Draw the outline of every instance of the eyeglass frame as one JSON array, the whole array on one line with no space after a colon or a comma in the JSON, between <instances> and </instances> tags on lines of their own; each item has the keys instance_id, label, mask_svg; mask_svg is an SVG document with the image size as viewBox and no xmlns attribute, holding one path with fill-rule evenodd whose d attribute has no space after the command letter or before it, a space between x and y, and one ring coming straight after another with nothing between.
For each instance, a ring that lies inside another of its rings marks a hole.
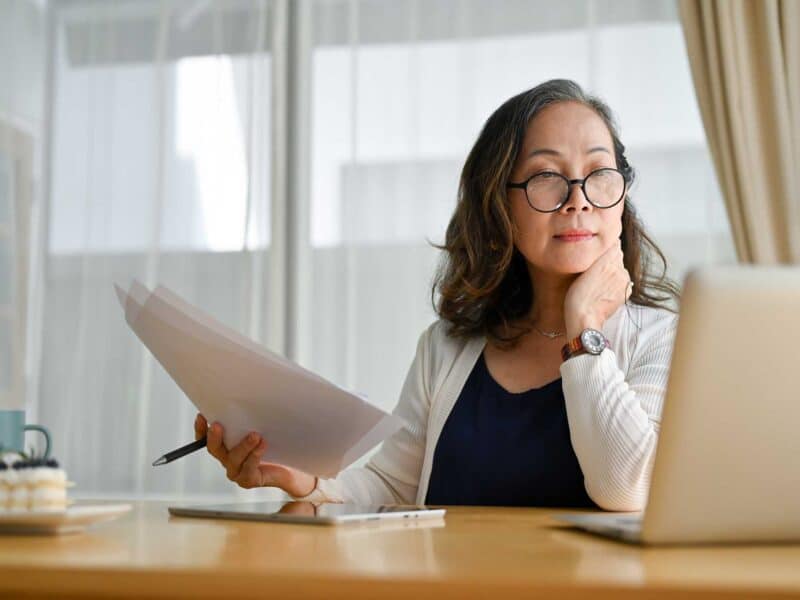
<instances>
[{"instance_id":1,"label":"eyeglass frame","mask_svg":"<svg viewBox=\"0 0 800 600\"><path fill-rule=\"evenodd\" d=\"M507 182L506 188L521 189L525 192L527 204L534 210L544 213L551 213L560 210L568 201L571 194L572 185L579 184L585 199L594 207L600 209L607 209L616 206L625 196L627 190L628 184L624 174L618 169L609 167L603 167L592 171L586 177L582 178L570 179L563 175L554 171L542 171L533 175L523 182ZM545 173L558 176L568 183L567 192L562 201L554 208L550 210L543 210L535 207L531 202L527 192L527 184L534 178ZM600 206L594 203L588 196L586 192L585 185L586 180L596 173L601 171L613 171L619 173L623 179L623 190L619 199L609 206Z\"/></svg>"}]
</instances>

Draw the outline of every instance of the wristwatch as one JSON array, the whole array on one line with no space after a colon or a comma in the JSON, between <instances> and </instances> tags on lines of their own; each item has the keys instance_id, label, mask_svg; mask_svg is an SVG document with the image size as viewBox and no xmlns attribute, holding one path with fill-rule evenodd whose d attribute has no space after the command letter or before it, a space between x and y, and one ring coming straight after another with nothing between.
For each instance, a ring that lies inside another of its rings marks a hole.
<instances>
[{"instance_id":1,"label":"wristwatch","mask_svg":"<svg viewBox=\"0 0 800 600\"><path fill-rule=\"evenodd\" d=\"M563 346L561 352L563 361L565 361L572 357L586 353L594 355L598 355L606 348L610 348L610 344L603 334L599 330L588 328L583 330L579 336L571 340Z\"/></svg>"}]
</instances>

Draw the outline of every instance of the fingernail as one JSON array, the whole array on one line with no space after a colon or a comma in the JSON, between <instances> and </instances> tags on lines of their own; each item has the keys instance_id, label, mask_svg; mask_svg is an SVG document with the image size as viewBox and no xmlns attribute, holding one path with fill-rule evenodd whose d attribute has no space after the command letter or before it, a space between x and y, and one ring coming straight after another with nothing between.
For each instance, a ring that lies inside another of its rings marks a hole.
<instances>
[{"instance_id":1,"label":"fingernail","mask_svg":"<svg viewBox=\"0 0 800 600\"><path fill-rule=\"evenodd\" d=\"M221 426L216 422L212 425L212 429L214 433L220 433L221 429Z\"/></svg>"},{"instance_id":2,"label":"fingernail","mask_svg":"<svg viewBox=\"0 0 800 600\"><path fill-rule=\"evenodd\" d=\"M254 443L258 440L259 437L257 433L250 433L248 437L249 442Z\"/></svg>"}]
</instances>

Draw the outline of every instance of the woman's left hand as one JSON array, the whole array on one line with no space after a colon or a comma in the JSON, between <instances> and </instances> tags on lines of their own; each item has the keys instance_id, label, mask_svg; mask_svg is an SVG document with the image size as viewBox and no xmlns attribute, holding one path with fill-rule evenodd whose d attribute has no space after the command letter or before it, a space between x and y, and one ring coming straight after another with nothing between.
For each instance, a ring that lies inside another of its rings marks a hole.
<instances>
[{"instance_id":1,"label":"woman's left hand","mask_svg":"<svg viewBox=\"0 0 800 600\"><path fill-rule=\"evenodd\" d=\"M624 266L622 249L620 241L607 250L584 272L574 280L567 292L564 305L567 340L575 339L586 328L600 329L608 318L630 297L632 290L630 275Z\"/></svg>"}]
</instances>

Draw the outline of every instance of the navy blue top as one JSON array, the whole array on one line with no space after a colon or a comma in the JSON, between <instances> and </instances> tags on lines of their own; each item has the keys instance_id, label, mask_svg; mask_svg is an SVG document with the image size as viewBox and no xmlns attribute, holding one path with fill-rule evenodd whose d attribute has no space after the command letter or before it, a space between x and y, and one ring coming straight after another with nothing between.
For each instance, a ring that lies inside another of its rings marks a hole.
<instances>
[{"instance_id":1,"label":"navy blue top","mask_svg":"<svg viewBox=\"0 0 800 600\"><path fill-rule=\"evenodd\" d=\"M571 507L597 507L585 491L582 472L571 444L564 397L560 378L541 387L518 393L508 392L491 377L481 353L458 398L443 428L436 446L426 499L426 504Z\"/></svg>"}]
</instances>

